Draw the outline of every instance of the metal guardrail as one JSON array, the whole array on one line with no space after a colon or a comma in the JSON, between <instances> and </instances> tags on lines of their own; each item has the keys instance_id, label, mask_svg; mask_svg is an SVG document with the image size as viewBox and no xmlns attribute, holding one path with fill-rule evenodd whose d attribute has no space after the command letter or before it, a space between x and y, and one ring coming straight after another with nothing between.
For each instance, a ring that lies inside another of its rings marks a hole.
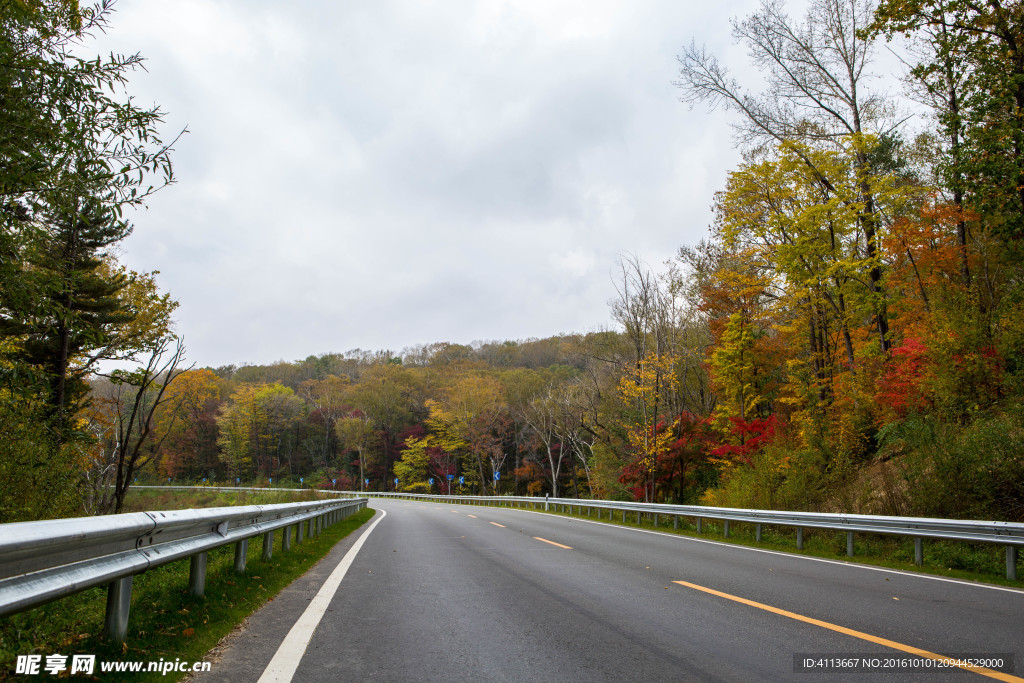
<instances>
[{"instance_id":1,"label":"metal guardrail","mask_svg":"<svg viewBox=\"0 0 1024 683\"><path fill-rule=\"evenodd\" d=\"M678 528L678 518L695 518L699 532L704 518L723 522L724 537L728 537L730 521L756 524L756 540L760 541L764 524L797 528L797 549L803 549L803 533L806 527L847 532L847 556L854 557L854 533L869 533L914 538L916 565L923 565L923 539L940 539L1005 545L1007 578L1016 581L1018 547L1024 545L1024 524L1007 522L825 513L778 511L599 500L510 496L476 496L362 492L341 492L350 495L472 504L487 504L550 509L580 508L580 512L598 510L601 517L606 510L610 520L613 513L620 512L623 524L627 522L627 514L635 514L639 525L642 515L651 515L656 526L659 515L673 518L673 527Z\"/></svg>"},{"instance_id":2,"label":"metal guardrail","mask_svg":"<svg viewBox=\"0 0 1024 683\"><path fill-rule=\"evenodd\" d=\"M135 513L95 517L0 524L0 616L35 607L95 586L108 585L104 636L123 641L126 635L133 575L182 558L191 558L189 593L200 596L204 593L207 552L223 545L235 544L235 571L244 572L249 538L264 535L263 558L271 559L274 531L283 529L283 550L291 549L291 529L295 527L296 542L302 542L304 530L311 538L330 525L367 506L367 498Z\"/></svg>"}]
</instances>

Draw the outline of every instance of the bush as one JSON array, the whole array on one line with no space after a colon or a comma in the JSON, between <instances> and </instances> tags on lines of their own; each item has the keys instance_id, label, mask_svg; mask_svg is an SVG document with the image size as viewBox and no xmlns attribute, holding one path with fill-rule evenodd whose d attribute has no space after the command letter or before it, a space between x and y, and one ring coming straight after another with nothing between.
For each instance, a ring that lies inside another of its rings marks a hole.
<instances>
[{"instance_id":1,"label":"bush","mask_svg":"<svg viewBox=\"0 0 1024 683\"><path fill-rule=\"evenodd\" d=\"M0 464L0 523L83 516L80 460L85 458L83 444L72 442L57 448L47 423L39 414L38 408L9 396L0 396Z\"/></svg>"},{"instance_id":2,"label":"bush","mask_svg":"<svg viewBox=\"0 0 1024 683\"><path fill-rule=\"evenodd\" d=\"M907 451L901 458L901 467L908 486L908 496L913 514L933 517L992 519L1006 521L1024 521L1024 433L1018 417L1003 414L979 418L963 429L951 424L922 424L922 419L910 421L889 438Z\"/></svg>"},{"instance_id":3,"label":"bush","mask_svg":"<svg viewBox=\"0 0 1024 683\"><path fill-rule=\"evenodd\" d=\"M809 449L792 451L783 444L771 444L752 456L750 466L737 466L722 474L722 483L719 488L707 490L701 502L706 505L741 508L800 510L817 509L835 473L825 466L827 459L817 451Z\"/></svg>"}]
</instances>

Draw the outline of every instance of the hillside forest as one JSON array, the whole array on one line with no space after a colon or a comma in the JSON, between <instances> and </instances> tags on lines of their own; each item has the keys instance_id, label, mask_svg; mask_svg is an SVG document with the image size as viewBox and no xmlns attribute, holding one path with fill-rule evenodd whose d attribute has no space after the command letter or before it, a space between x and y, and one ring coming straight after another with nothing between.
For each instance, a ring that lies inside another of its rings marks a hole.
<instances>
[{"instance_id":1,"label":"hillside forest","mask_svg":"<svg viewBox=\"0 0 1024 683\"><path fill-rule=\"evenodd\" d=\"M133 482L323 487L344 490L565 496L730 506L1024 521L1024 13L1019 2L811 0L806 15L794 18L775 0L731 25L764 82L740 83L716 56L694 42L680 51L676 81L680 98L693 107L729 113L743 157L712 198L714 219L706 239L656 267L628 254L618 262L608 329L539 339L432 344L396 351L328 353L290 362L205 368L190 365L172 323L177 303L157 287L156 273L134 273L117 262L117 245L133 231L124 211L172 182L171 144L161 138L162 111L140 108L125 93L139 57L80 60L71 48L112 17L104 5L84 9L71 0L0 3L0 406L0 522L119 511ZM905 62L902 91L879 79L878 55L891 47Z\"/></svg>"}]
</instances>

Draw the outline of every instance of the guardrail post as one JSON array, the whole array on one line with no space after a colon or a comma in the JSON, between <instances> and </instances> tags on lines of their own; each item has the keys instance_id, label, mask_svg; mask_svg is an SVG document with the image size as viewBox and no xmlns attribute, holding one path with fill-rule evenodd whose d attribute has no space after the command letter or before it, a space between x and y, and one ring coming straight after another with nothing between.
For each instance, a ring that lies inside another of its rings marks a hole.
<instances>
[{"instance_id":1,"label":"guardrail post","mask_svg":"<svg viewBox=\"0 0 1024 683\"><path fill-rule=\"evenodd\" d=\"M282 546L282 552L286 552L291 549L291 525L283 527Z\"/></svg>"},{"instance_id":2,"label":"guardrail post","mask_svg":"<svg viewBox=\"0 0 1024 683\"><path fill-rule=\"evenodd\" d=\"M301 521L296 524L296 544L302 544L303 540L304 522Z\"/></svg>"},{"instance_id":3,"label":"guardrail post","mask_svg":"<svg viewBox=\"0 0 1024 683\"><path fill-rule=\"evenodd\" d=\"M236 573L244 573L247 559L247 555L248 539L244 539L236 543L235 548L235 552L234 569Z\"/></svg>"},{"instance_id":4,"label":"guardrail post","mask_svg":"<svg viewBox=\"0 0 1024 683\"><path fill-rule=\"evenodd\" d=\"M103 639L121 642L126 640L128 621L130 609L133 576L128 576L109 583L103 635Z\"/></svg>"},{"instance_id":5,"label":"guardrail post","mask_svg":"<svg viewBox=\"0 0 1024 683\"><path fill-rule=\"evenodd\" d=\"M1016 569L1018 549L1016 546L1006 545L1006 556L1007 578L1009 580L1017 580L1017 573Z\"/></svg>"},{"instance_id":6,"label":"guardrail post","mask_svg":"<svg viewBox=\"0 0 1024 683\"><path fill-rule=\"evenodd\" d=\"M679 519L678 515L673 515L673 529L678 531L678 527Z\"/></svg>"},{"instance_id":7,"label":"guardrail post","mask_svg":"<svg viewBox=\"0 0 1024 683\"><path fill-rule=\"evenodd\" d=\"M653 525L656 529L658 525L658 513L654 513L653 516Z\"/></svg>"},{"instance_id":8,"label":"guardrail post","mask_svg":"<svg viewBox=\"0 0 1024 683\"><path fill-rule=\"evenodd\" d=\"M272 530L263 534L262 560L267 561L272 560L274 537L274 533Z\"/></svg>"},{"instance_id":9,"label":"guardrail post","mask_svg":"<svg viewBox=\"0 0 1024 683\"><path fill-rule=\"evenodd\" d=\"M854 557L854 536L853 532L847 532L847 557Z\"/></svg>"},{"instance_id":10,"label":"guardrail post","mask_svg":"<svg viewBox=\"0 0 1024 683\"><path fill-rule=\"evenodd\" d=\"M923 539L920 537L915 537L914 540L915 563L918 567L923 565Z\"/></svg>"},{"instance_id":11,"label":"guardrail post","mask_svg":"<svg viewBox=\"0 0 1024 683\"><path fill-rule=\"evenodd\" d=\"M803 528L797 528L797 550L803 550L804 546L804 532Z\"/></svg>"},{"instance_id":12,"label":"guardrail post","mask_svg":"<svg viewBox=\"0 0 1024 683\"><path fill-rule=\"evenodd\" d=\"M189 594L198 597L203 597L205 590L205 581L207 562L207 553L204 552L191 556L190 561L189 585L188 590Z\"/></svg>"},{"instance_id":13,"label":"guardrail post","mask_svg":"<svg viewBox=\"0 0 1024 683\"><path fill-rule=\"evenodd\" d=\"M724 538L728 538L729 536L729 520L724 520L724 528L723 530L724 534Z\"/></svg>"},{"instance_id":14,"label":"guardrail post","mask_svg":"<svg viewBox=\"0 0 1024 683\"><path fill-rule=\"evenodd\" d=\"M757 522L756 526L756 530L755 534L756 538L756 542L760 543L762 540L762 524Z\"/></svg>"},{"instance_id":15,"label":"guardrail post","mask_svg":"<svg viewBox=\"0 0 1024 683\"><path fill-rule=\"evenodd\" d=\"M697 517L696 526L697 533L702 533L702 519L701 517Z\"/></svg>"}]
</instances>

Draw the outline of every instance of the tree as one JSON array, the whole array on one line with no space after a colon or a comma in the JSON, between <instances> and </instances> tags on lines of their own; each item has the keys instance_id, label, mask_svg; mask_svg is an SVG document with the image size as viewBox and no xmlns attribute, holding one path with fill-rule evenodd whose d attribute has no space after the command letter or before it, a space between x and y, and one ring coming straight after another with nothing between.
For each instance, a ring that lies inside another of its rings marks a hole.
<instances>
[{"instance_id":1,"label":"tree","mask_svg":"<svg viewBox=\"0 0 1024 683\"><path fill-rule=\"evenodd\" d=\"M399 447L398 434L413 420L413 411L418 408L414 395L418 387L418 378L399 363L393 363L385 359L376 359L362 370L358 384L352 389L351 404L373 422L378 438L379 460L368 462L375 477L382 478L390 472Z\"/></svg>"},{"instance_id":2,"label":"tree","mask_svg":"<svg viewBox=\"0 0 1024 683\"><path fill-rule=\"evenodd\" d=\"M297 440L292 430L302 411L302 402L290 388L276 384L243 385L231 395L231 402L223 407L217 421L220 431L218 442L222 450L222 456L230 475L236 477L273 476L287 460L287 474L295 474L292 458Z\"/></svg>"},{"instance_id":3,"label":"tree","mask_svg":"<svg viewBox=\"0 0 1024 683\"><path fill-rule=\"evenodd\" d=\"M594 404L584 385L579 380L561 385L552 398L557 402L558 412L555 427L564 449L568 448L580 468L574 468L573 477L576 498L581 497L579 489L577 473L581 467L586 480L587 494L590 498L594 498L594 486L591 470L596 434L593 416Z\"/></svg>"},{"instance_id":4,"label":"tree","mask_svg":"<svg viewBox=\"0 0 1024 683\"><path fill-rule=\"evenodd\" d=\"M160 455L160 470L162 475L168 477L213 475L218 463L216 448L216 410L220 401L220 390L215 374L208 369L182 371L166 392L166 401L157 416L157 430L167 434Z\"/></svg>"},{"instance_id":5,"label":"tree","mask_svg":"<svg viewBox=\"0 0 1024 683\"><path fill-rule=\"evenodd\" d=\"M152 276L130 273L112 264L104 251L122 239L129 231L127 224L117 219L110 208L92 199L81 202L71 213L55 216L40 233L40 244L30 251L23 265L26 276L40 281L42 295L38 306L21 317L0 318L0 337L11 339L8 356L12 362L37 371L46 386L44 398L59 443L69 438L75 415L89 391L86 378L102 360L131 360L155 341L169 335L171 314L178 305L167 295L158 295Z\"/></svg>"},{"instance_id":6,"label":"tree","mask_svg":"<svg viewBox=\"0 0 1024 683\"><path fill-rule=\"evenodd\" d=\"M76 0L34 0L3 4L0 13L0 92L4 92L0 116L0 319L19 320L57 316L49 307L67 288L52 290L47 279L24 267L29 258L47 250L37 246L46 242L45 227L55 224L73 232L82 223L115 225L123 237L130 228L120 220L124 206L141 206L148 195L173 181L169 146L163 143L157 130L163 116L159 108L141 109L129 98L118 99L131 72L143 65L140 55L85 59L72 53L89 34L106 28L111 12L110 0L82 8ZM146 185L153 173L161 177L155 184ZM75 253L61 253L64 260L79 258Z\"/></svg>"},{"instance_id":7,"label":"tree","mask_svg":"<svg viewBox=\"0 0 1024 683\"><path fill-rule=\"evenodd\" d=\"M408 492L431 492L427 481L430 470L430 456L427 451L431 447L429 441L413 437L406 440L401 459L394 464L394 474L399 481L397 486L399 491Z\"/></svg>"},{"instance_id":8,"label":"tree","mask_svg":"<svg viewBox=\"0 0 1024 683\"><path fill-rule=\"evenodd\" d=\"M310 419L318 428L315 433L305 439L304 445L317 465L325 469L336 454L337 429L338 423L350 408L347 402L351 385L348 378L341 378L334 375L330 375L320 380L313 379L305 381L300 385L298 394L312 407Z\"/></svg>"},{"instance_id":9,"label":"tree","mask_svg":"<svg viewBox=\"0 0 1024 683\"><path fill-rule=\"evenodd\" d=\"M973 2L969 0L883 0L878 6L870 32L915 34L923 31L932 49L915 65L914 74L923 83L937 106L939 123L948 143L947 178L955 195L987 219L1000 234L1015 241L1024 236L1024 53L1024 7L1018 2Z\"/></svg>"},{"instance_id":10,"label":"tree","mask_svg":"<svg viewBox=\"0 0 1024 683\"><path fill-rule=\"evenodd\" d=\"M635 371L627 373L621 380L618 389L621 398L627 406L626 419L623 424L629 449L633 453L642 476L642 489L645 502L654 501L654 475L658 459L668 448L671 438L671 431L665 428L663 393L671 382L673 358L667 355L660 356L650 352L638 362Z\"/></svg>"},{"instance_id":11,"label":"tree","mask_svg":"<svg viewBox=\"0 0 1024 683\"><path fill-rule=\"evenodd\" d=\"M373 439L378 435L376 429L370 418L359 410L355 410L349 415L336 421L336 429L340 440L346 450L357 452L359 472L359 491L364 490L365 478L365 456Z\"/></svg>"},{"instance_id":12,"label":"tree","mask_svg":"<svg viewBox=\"0 0 1024 683\"><path fill-rule=\"evenodd\" d=\"M684 92L683 101L723 104L744 117L738 128L741 139L752 146L798 142L814 147L825 145L842 151L842 140L853 140L850 161L859 175L858 226L864 236L864 257L875 308L874 321L881 351L889 349L889 327L883 289L883 273L878 234L879 218L872 178L872 161L865 134L885 135L889 107L880 94L872 94L866 83L873 43L864 37L864 30L872 18L871 0L812 0L804 24L794 23L785 13L779 0L763 0L761 9L743 21L733 22L733 35L748 46L754 64L766 75L767 90L759 96L746 93L711 54L691 43L680 58L680 86ZM796 152L828 190L839 196L835 179L797 146Z\"/></svg>"},{"instance_id":13,"label":"tree","mask_svg":"<svg viewBox=\"0 0 1024 683\"><path fill-rule=\"evenodd\" d=\"M566 452L558 436L558 405L553 396L555 390L553 386L548 388L546 393L535 398L525 407L524 418L543 447L547 467L546 472L551 485L551 495L557 498L559 494L559 483L566 457Z\"/></svg>"},{"instance_id":14,"label":"tree","mask_svg":"<svg viewBox=\"0 0 1024 683\"><path fill-rule=\"evenodd\" d=\"M140 108L124 92L129 74L143 63L139 55L89 59L80 57L86 37L105 28L111 13L111 0L84 7L76 0L21 0L0 4L0 296L0 397L5 415L14 414L41 448L28 458L0 443L0 460L15 466L3 474L37 483L41 505L22 505L35 518L65 514L68 494L56 495L38 473L75 471L94 439L78 416L87 405L85 379L101 356L131 361L145 358L170 328L146 314L161 306L136 307L131 295L152 283L152 274L129 274L104 254L131 230L122 213L127 206L141 206L148 195L173 181L169 147L157 132L163 115L158 108ZM166 297L161 307L169 313L174 304ZM144 338L132 336L144 328ZM46 433L46 446L38 439Z\"/></svg>"},{"instance_id":15,"label":"tree","mask_svg":"<svg viewBox=\"0 0 1024 683\"><path fill-rule=\"evenodd\" d=\"M107 419L109 433L98 444L99 450L85 473L94 494L95 511L101 514L121 513L125 498L136 474L152 462L173 425L173 421L162 430L158 429L155 416L162 405L170 399L166 391L183 372L178 368L184 359L185 346L180 338L167 336L153 347L146 364L134 370L117 370L110 377L111 395L107 403L110 413ZM180 394L171 410L177 412L184 397Z\"/></svg>"}]
</instances>

